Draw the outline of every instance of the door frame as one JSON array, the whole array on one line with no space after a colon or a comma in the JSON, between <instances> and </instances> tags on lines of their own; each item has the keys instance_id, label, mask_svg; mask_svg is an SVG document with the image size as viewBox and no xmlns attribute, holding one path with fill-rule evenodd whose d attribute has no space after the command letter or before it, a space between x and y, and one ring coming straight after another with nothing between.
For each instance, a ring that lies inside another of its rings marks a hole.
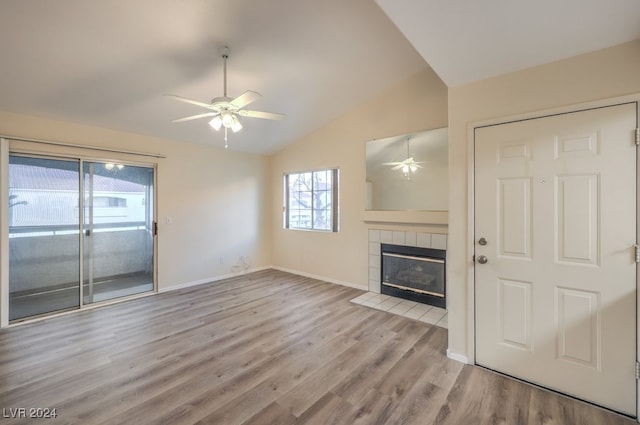
<instances>
[{"instance_id":1,"label":"door frame","mask_svg":"<svg viewBox=\"0 0 640 425\"><path fill-rule=\"evenodd\" d=\"M50 143L44 142L0 137L0 192L0 196L8 197L8 172L9 156L13 154L35 157L74 160L78 161L80 168L80 204L82 212L84 185L82 163L87 162L111 162L125 165L145 167L153 169L153 212L152 223L157 223L158 217L158 161L141 161L139 156L161 157L156 155L122 151L106 151L100 148L82 147L83 152L79 152L76 146L62 144L63 149L33 149L21 147L21 143ZM13 323L9 323L9 298L8 247L9 243L8 210L7 203L0 203L0 255L0 329L31 323L94 308L100 307L125 301L154 295L158 293L158 240L157 235L153 235L153 290L146 292L84 305L82 290L82 278L80 284L80 305L77 310L63 311L36 317ZM80 267L82 271L82 247L83 239L81 231L79 237L81 251L80 260ZM84 216L80 214L81 228L84 224ZM71 152L64 148L69 147L73 148ZM18 146L12 146L12 142L17 142ZM55 145L57 142L49 142ZM104 156L99 155L104 152Z\"/></svg>"},{"instance_id":2,"label":"door frame","mask_svg":"<svg viewBox=\"0 0 640 425\"><path fill-rule=\"evenodd\" d=\"M466 260L468 265L467 274L467 333L468 360L470 364L476 364L476 351L475 266L474 258L475 252L475 149L475 129L483 127L504 124L578 112L585 110L608 107L628 103L636 103L636 123L640 128L640 94L622 96L587 102L511 115L485 120L470 122L467 126L468 177L467 220L467 239ZM640 148L636 148L636 242L640 244ZM640 304L640 263L636 263L636 362L640 357L640 318L638 313ZM636 416L640 423L640 381L636 381Z\"/></svg>"}]
</instances>

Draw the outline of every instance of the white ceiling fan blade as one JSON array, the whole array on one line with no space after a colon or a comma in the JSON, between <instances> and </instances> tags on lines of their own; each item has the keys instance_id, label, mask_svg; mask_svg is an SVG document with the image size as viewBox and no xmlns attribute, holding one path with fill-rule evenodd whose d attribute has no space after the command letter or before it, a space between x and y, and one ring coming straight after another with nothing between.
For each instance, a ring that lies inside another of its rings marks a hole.
<instances>
[{"instance_id":1,"label":"white ceiling fan blade","mask_svg":"<svg viewBox=\"0 0 640 425\"><path fill-rule=\"evenodd\" d=\"M247 110L239 110L238 113L239 115L248 117L275 120L280 120L285 118L286 114L257 111Z\"/></svg>"},{"instance_id":2,"label":"white ceiling fan blade","mask_svg":"<svg viewBox=\"0 0 640 425\"><path fill-rule=\"evenodd\" d=\"M383 165L401 165L405 163L402 162L387 162L385 163L381 164Z\"/></svg>"},{"instance_id":3,"label":"white ceiling fan blade","mask_svg":"<svg viewBox=\"0 0 640 425\"><path fill-rule=\"evenodd\" d=\"M175 95L169 94L164 94L164 96L172 98L179 101L207 108L211 108L211 105L207 103L202 102L190 99Z\"/></svg>"},{"instance_id":4,"label":"white ceiling fan blade","mask_svg":"<svg viewBox=\"0 0 640 425\"><path fill-rule=\"evenodd\" d=\"M399 164L392 168L392 170L397 170L402 168L406 166L405 164Z\"/></svg>"},{"instance_id":5,"label":"white ceiling fan blade","mask_svg":"<svg viewBox=\"0 0 640 425\"><path fill-rule=\"evenodd\" d=\"M218 114L214 112L208 112L210 113L205 113L186 117L178 119L171 121L174 123L184 122L201 118L214 116Z\"/></svg>"},{"instance_id":6,"label":"white ceiling fan blade","mask_svg":"<svg viewBox=\"0 0 640 425\"><path fill-rule=\"evenodd\" d=\"M262 97L259 93L249 90L247 90L242 94L231 101L230 104L234 106L239 109L257 100Z\"/></svg>"}]
</instances>

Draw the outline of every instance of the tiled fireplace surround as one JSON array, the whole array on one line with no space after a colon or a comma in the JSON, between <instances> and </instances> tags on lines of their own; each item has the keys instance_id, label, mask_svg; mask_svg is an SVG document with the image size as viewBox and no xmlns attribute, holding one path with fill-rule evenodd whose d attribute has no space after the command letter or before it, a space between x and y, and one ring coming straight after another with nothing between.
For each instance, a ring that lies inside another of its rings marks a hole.
<instances>
[{"instance_id":1,"label":"tiled fireplace surround","mask_svg":"<svg viewBox=\"0 0 640 425\"><path fill-rule=\"evenodd\" d=\"M447 235L434 233L403 231L395 231L375 229L369 229L368 236L369 253L368 270L368 277L369 281L368 288L370 292L381 293L381 284L380 280L381 272L380 243L399 245L446 250L447 246Z\"/></svg>"},{"instance_id":2,"label":"tiled fireplace surround","mask_svg":"<svg viewBox=\"0 0 640 425\"><path fill-rule=\"evenodd\" d=\"M446 250L447 242L447 236L442 234L423 232L401 231L393 231L377 229L370 229L368 234L369 254L369 266L368 275L369 279L368 292L350 301L354 303L395 314L441 327L448 328L448 315L446 310L438 307L418 303L381 294L380 270L381 262L380 243Z\"/></svg>"}]
</instances>

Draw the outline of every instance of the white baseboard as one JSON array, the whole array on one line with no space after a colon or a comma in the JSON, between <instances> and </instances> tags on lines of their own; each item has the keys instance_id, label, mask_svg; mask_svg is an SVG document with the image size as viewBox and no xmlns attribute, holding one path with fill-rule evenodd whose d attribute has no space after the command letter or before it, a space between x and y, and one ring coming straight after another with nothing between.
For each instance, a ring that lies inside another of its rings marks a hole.
<instances>
[{"instance_id":1,"label":"white baseboard","mask_svg":"<svg viewBox=\"0 0 640 425\"><path fill-rule=\"evenodd\" d=\"M222 280L251 273L264 270L274 268L271 266L263 266L244 270L244 271L217 276L178 284L163 288L158 288L158 293L161 293L173 291L190 287L209 283L213 283Z\"/></svg>"},{"instance_id":2,"label":"white baseboard","mask_svg":"<svg viewBox=\"0 0 640 425\"><path fill-rule=\"evenodd\" d=\"M276 266L271 266L272 269L281 271L302 276L315 279L322 281L340 285L348 287L362 290L367 291L368 287L364 285L359 285L349 282L342 281L322 276L312 274L292 269Z\"/></svg>"},{"instance_id":3,"label":"white baseboard","mask_svg":"<svg viewBox=\"0 0 640 425\"><path fill-rule=\"evenodd\" d=\"M447 357L453 360L466 364L470 364L469 358L466 356L457 353L451 352L447 348Z\"/></svg>"}]
</instances>

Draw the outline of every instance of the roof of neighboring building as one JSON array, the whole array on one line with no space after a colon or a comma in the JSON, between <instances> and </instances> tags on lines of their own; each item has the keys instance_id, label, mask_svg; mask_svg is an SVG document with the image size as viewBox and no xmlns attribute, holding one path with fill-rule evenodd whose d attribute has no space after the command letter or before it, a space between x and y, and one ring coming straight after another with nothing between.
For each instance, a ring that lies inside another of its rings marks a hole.
<instances>
[{"instance_id":1,"label":"roof of neighboring building","mask_svg":"<svg viewBox=\"0 0 640 425\"><path fill-rule=\"evenodd\" d=\"M78 180L79 176L78 171L54 168L40 167L31 165L15 164L9 164L9 189L16 189L60 190L78 190L79 186ZM94 174L93 179L93 191L116 192L145 192L145 186L141 184L135 183L118 177L118 170L113 169L113 177Z\"/></svg>"}]
</instances>

